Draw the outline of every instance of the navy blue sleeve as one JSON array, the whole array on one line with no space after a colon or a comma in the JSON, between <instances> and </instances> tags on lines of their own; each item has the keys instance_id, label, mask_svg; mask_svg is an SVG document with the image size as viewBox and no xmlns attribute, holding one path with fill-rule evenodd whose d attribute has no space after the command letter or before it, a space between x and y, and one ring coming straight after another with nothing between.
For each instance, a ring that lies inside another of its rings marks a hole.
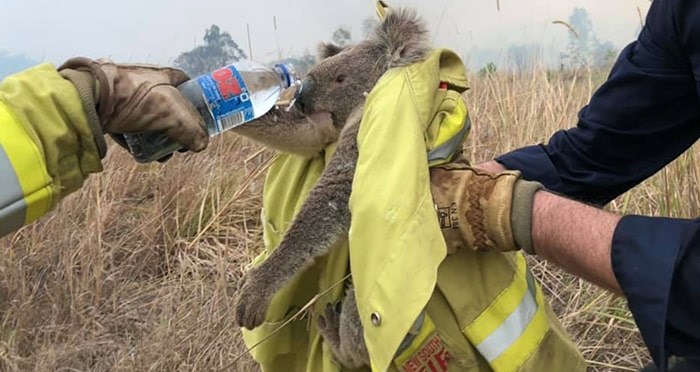
<instances>
[{"instance_id":1,"label":"navy blue sleeve","mask_svg":"<svg viewBox=\"0 0 700 372\"><path fill-rule=\"evenodd\" d=\"M554 134L547 144L526 147L501 156L497 160L507 168L521 170L525 178L540 181L549 189L576 199L600 205L605 204L652 175L687 149L700 137L700 100L698 96L698 80L700 76L700 0L655 0L652 4L644 27L637 40L622 51L607 81L597 90L587 106L580 111L577 126ZM667 355L700 357L700 225L700 221L634 216L627 216L622 219L615 232L612 244L613 269L649 351L657 364L665 364Z\"/></svg>"},{"instance_id":2,"label":"navy blue sleeve","mask_svg":"<svg viewBox=\"0 0 700 372\"><path fill-rule=\"evenodd\" d=\"M611 257L616 278L622 287L633 315L646 345L657 364L662 363L669 354L688 357L700 357L700 288L697 284L700 279L700 220L688 220L654 217L624 216L618 225L614 234Z\"/></svg>"},{"instance_id":3,"label":"navy blue sleeve","mask_svg":"<svg viewBox=\"0 0 700 372\"><path fill-rule=\"evenodd\" d=\"M507 168L520 170L526 179L538 180L549 189L576 199L600 205L605 204L649 177L682 153L700 137L700 102L698 95L694 70L700 73L700 2L689 0L654 0L648 15L646 24L637 40L622 51L607 80L595 93L587 106L580 111L577 126L554 134L547 144L523 148L501 156L496 159Z\"/></svg>"}]
</instances>

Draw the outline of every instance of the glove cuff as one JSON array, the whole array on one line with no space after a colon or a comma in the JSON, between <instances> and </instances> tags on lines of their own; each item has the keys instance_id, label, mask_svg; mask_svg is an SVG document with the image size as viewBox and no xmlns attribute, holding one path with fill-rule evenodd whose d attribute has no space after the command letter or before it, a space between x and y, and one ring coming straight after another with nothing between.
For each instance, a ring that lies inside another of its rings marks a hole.
<instances>
[{"instance_id":1,"label":"glove cuff","mask_svg":"<svg viewBox=\"0 0 700 372\"><path fill-rule=\"evenodd\" d=\"M476 211L481 208L483 216L479 219L466 218L474 230L475 238L475 247L480 250L487 251L517 251L519 247L514 238L512 222L512 209L514 194L514 187L520 178L520 171L505 171L495 174L474 170L475 175L479 178L473 180L468 191L469 198L471 201L472 209ZM480 235L484 237L480 240Z\"/></svg>"},{"instance_id":2,"label":"glove cuff","mask_svg":"<svg viewBox=\"0 0 700 372\"><path fill-rule=\"evenodd\" d=\"M518 180L514 185L511 215L511 221L514 240L518 247L528 254L532 255L536 254L533 248L532 239L532 220L534 196L536 192L544 188L540 183L536 182L522 180Z\"/></svg>"},{"instance_id":3,"label":"glove cuff","mask_svg":"<svg viewBox=\"0 0 700 372\"><path fill-rule=\"evenodd\" d=\"M84 57L76 57L68 60L58 68L59 72L67 69L81 71L85 71L91 73L96 82L94 94L95 103L99 116L101 124L106 124L105 121L107 114L113 112L112 91L110 80L102 67L100 62ZM103 62L108 60L99 60Z\"/></svg>"},{"instance_id":4,"label":"glove cuff","mask_svg":"<svg viewBox=\"0 0 700 372\"><path fill-rule=\"evenodd\" d=\"M107 148L96 107L95 97L97 97L99 90L94 77L90 72L82 70L64 69L58 71L62 77L70 81L76 88L78 93L91 131L101 160L106 156Z\"/></svg>"}]
</instances>

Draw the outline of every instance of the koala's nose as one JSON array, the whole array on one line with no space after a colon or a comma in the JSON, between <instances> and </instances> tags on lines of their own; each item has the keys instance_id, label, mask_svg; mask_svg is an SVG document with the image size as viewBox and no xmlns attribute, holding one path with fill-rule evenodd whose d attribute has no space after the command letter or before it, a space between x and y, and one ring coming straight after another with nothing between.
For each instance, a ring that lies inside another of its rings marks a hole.
<instances>
[{"instance_id":1,"label":"koala's nose","mask_svg":"<svg viewBox=\"0 0 700 372\"><path fill-rule=\"evenodd\" d=\"M310 114L311 106L311 102L310 98L314 89L314 84L312 79L306 78L302 82L302 90L297 98L296 103L297 108L304 114Z\"/></svg>"}]
</instances>

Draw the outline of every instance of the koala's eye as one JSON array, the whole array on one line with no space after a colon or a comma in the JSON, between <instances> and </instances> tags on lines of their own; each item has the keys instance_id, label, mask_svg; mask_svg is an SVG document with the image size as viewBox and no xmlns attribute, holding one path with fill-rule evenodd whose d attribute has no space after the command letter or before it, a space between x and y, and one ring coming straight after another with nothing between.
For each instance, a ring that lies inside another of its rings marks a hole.
<instances>
[{"instance_id":1,"label":"koala's eye","mask_svg":"<svg viewBox=\"0 0 700 372\"><path fill-rule=\"evenodd\" d=\"M343 83L345 81L346 77L345 75L338 75L336 78L336 82L339 83Z\"/></svg>"}]
</instances>

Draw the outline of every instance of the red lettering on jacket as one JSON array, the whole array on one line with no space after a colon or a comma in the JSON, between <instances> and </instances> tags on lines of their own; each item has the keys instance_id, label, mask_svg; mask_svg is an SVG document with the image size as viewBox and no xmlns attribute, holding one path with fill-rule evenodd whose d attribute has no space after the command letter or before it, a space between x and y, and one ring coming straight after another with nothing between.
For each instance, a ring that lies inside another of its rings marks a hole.
<instances>
[{"instance_id":1,"label":"red lettering on jacket","mask_svg":"<svg viewBox=\"0 0 700 372\"><path fill-rule=\"evenodd\" d=\"M438 335L436 333L416 351L401 367L401 371L406 372L444 372L448 370L447 363L452 357L445 347Z\"/></svg>"}]
</instances>

